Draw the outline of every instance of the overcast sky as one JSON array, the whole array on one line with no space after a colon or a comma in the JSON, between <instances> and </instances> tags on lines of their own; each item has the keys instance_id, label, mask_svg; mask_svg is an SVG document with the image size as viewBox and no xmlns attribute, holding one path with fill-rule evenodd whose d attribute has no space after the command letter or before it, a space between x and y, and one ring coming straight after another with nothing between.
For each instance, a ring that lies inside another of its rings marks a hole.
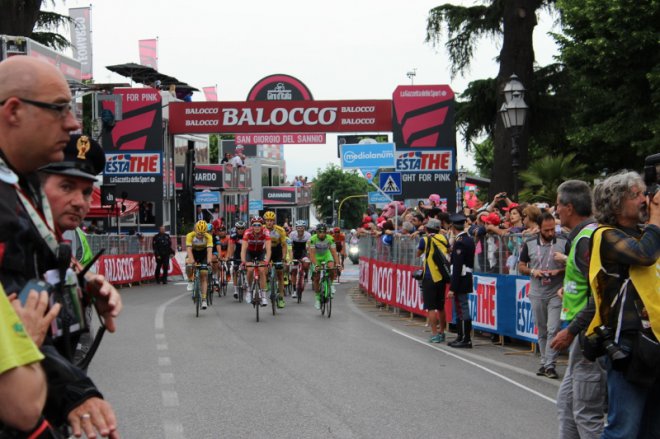
<instances>
[{"instance_id":1,"label":"overcast sky","mask_svg":"<svg viewBox=\"0 0 660 439\"><path fill-rule=\"evenodd\" d=\"M104 66L129 62L139 62L138 40L158 37L159 71L199 88L217 84L219 101L244 101L250 89L263 77L278 73L291 75L305 83L316 100L369 99L390 99L397 85L412 83L406 74L416 68L415 84L449 84L457 94L463 91L470 80L496 76L498 67L494 60L501 48L494 41L483 40L467 76L451 79L444 46L436 48L424 42L427 16L430 9L447 1L420 0L406 1L378 0L335 0L331 2L308 0L187 0L154 0L148 1L126 0L58 1L55 6L59 13L67 13L68 8L92 5L92 35L94 58L94 77L97 82L127 82L126 78L111 73ZM284 147L288 176L305 175L311 178L329 163L339 163L336 157L336 136L328 134L328 145L316 146L293 145ZM535 33L536 59L542 66L552 61L557 49L547 34L552 28L554 18L543 13ZM458 166L473 167L473 160L466 154L459 137ZM477 1L448 1L456 4L473 5ZM203 94L196 93L193 100L205 101Z\"/></svg>"}]
</instances>

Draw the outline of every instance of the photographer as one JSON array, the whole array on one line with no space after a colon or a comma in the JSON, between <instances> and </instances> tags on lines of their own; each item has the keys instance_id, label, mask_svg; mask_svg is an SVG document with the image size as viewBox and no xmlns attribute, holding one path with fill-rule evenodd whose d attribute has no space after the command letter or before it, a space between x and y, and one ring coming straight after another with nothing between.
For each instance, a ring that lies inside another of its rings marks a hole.
<instances>
[{"instance_id":1,"label":"photographer","mask_svg":"<svg viewBox=\"0 0 660 439\"><path fill-rule=\"evenodd\" d=\"M609 402L607 423L602 438L615 438L660 437L660 346L657 342L660 335L660 281L658 277L657 266L660 255L660 192L645 196L646 185L638 173L625 171L608 177L594 188L594 200L597 220L601 226L593 233L589 278L596 307L596 314L587 331L587 335L592 341L596 335L606 357ZM647 221L646 227L639 226Z\"/></svg>"}]
</instances>

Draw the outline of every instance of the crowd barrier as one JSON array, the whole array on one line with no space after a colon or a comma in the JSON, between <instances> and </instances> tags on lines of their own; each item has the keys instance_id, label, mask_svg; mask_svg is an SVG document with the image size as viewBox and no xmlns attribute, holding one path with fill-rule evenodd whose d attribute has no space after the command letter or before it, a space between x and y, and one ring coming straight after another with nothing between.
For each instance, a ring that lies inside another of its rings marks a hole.
<instances>
[{"instance_id":1,"label":"crowd barrier","mask_svg":"<svg viewBox=\"0 0 660 439\"><path fill-rule=\"evenodd\" d=\"M531 304L528 296L530 285L529 277L509 273L509 267L515 267L523 238L520 234L503 236L493 235L484 237L478 244L478 254L475 259L475 271L473 275L473 293L469 294L470 311L475 329L531 342L537 342L537 330L531 310ZM379 237L367 236L360 238L359 283L362 290L383 304L418 315L426 317L419 282L412 278L412 273L421 266L421 259L416 256L419 239L406 236L396 236L391 245L385 245ZM445 293L445 311L454 319L452 301L447 295L448 287Z\"/></svg>"}]
</instances>

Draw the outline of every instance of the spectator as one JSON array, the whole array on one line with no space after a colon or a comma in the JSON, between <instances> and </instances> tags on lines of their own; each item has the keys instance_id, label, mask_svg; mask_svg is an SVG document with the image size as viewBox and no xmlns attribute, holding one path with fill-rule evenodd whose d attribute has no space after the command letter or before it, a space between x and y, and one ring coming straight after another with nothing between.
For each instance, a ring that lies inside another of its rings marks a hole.
<instances>
[{"instance_id":1,"label":"spectator","mask_svg":"<svg viewBox=\"0 0 660 439\"><path fill-rule=\"evenodd\" d=\"M593 304L587 307L589 295L588 276L591 237L596 227L595 219L591 218L592 208L592 199L591 190L585 182L576 180L569 180L562 183L557 189L557 212L565 225L572 229L568 238L571 247L567 260L561 253L555 256L561 261L566 261L565 277L563 283L561 320L567 324L551 341L551 347L558 351L569 348L568 365L557 396L557 402L560 438L600 438L604 427L604 408L606 381L606 375L600 361L593 362L585 358L576 335L587 327L594 314Z\"/></svg>"},{"instance_id":2,"label":"spectator","mask_svg":"<svg viewBox=\"0 0 660 439\"><path fill-rule=\"evenodd\" d=\"M235 151L235 155L231 158L229 162L232 166L237 167L242 167L246 164L244 162L245 160L244 149L243 145L238 145L236 146Z\"/></svg>"},{"instance_id":3,"label":"spectator","mask_svg":"<svg viewBox=\"0 0 660 439\"><path fill-rule=\"evenodd\" d=\"M538 341L541 358L541 366L537 372L539 376L545 376L552 379L559 379L556 370L556 359L559 352L552 348L548 343L558 332L560 323L561 299L557 293L561 287L565 270L564 265L557 262L553 256L557 253L568 254L568 242L564 236L556 236L554 216L546 212L539 217L540 233L527 239L522 247L518 269L519 273L531 276L531 282L529 296L532 306L532 311L538 330Z\"/></svg>"},{"instance_id":4,"label":"spectator","mask_svg":"<svg viewBox=\"0 0 660 439\"><path fill-rule=\"evenodd\" d=\"M534 235L539 233L539 220L542 212L537 206L529 205L523 209L523 224L525 228L522 233L526 235Z\"/></svg>"},{"instance_id":5,"label":"spectator","mask_svg":"<svg viewBox=\"0 0 660 439\"><path fill-rule=\"evenodd\" d=\"M162 224L159 228L159 232L153 237L152 242L153 251L156 262L155 274L154 274L157 285L161 280L163 285L167 284L167 277L168 275L170 258L176 253L172 248L170 235L165 230L165 228Z\"/></svg>"},{"instance_id":6,"label":"spectator","mask_svg":"<svg viewBox=\"0 0 660 439\"><path fill-rule=\"evenodd\" d=\"M445 341L445 329L446 323L444 309L446 287L449 280L447 270L443 270L443 266L436 263L437 257L446 258L448 253L448 243L446 239L442 234L438 233L441 227L440 221L431 218L426 225L427 236L420 240L418 245L417 256L425 255L424 260L424 272L421 287L423 296L424 308L428 312L429 322L432 334L429 340L432 343L441 343Z\"/></svg>"},{"instance_id":7,"label":"spectator","mask_svg":"<svg viewBox=\"0 0 660 439\"><path fill-rule=\"evenodd\" d=\"M646 185L636 172L623 172L608 177L594 188L594 200L596 218L601 226L593 233L589 276L596 312L586 335L597 334L610 345L605 356L608 388L608 414L602 438L656 438L660 433L660 349L657 344L660 337L660 278L657 271L660 255L660 191L656 191L652 198L645 196ZM646 222L646 228L639 227Z\"/></svg>"},{"instance_id":8,"label":"spectator","mask_svg":"<svg viewBox=\"0 0 660 439\"><path fill-rule=\"evenodd\" d=\"M220 163L223 164L229 163L232 158L232 154L228 152L226 153L225 153Z\"/></svg>"},{"instance_id":9,"label":"spectator","mask_svg":"<svg viewBox=\"0 0 660 439\"><path fill-rule=\"evenodd\" d=\"M474 265L474 259L475 247L473 239L464 231L466 218L463 214L453 214L449 219L451 226L451 230L455 237L455 242L452 247L451 256L451 279L450 284L449 297L453 297L457 320L456 324L458 335L456 339L452 342L448 343L449 347L460 348L472 348L471 338L472 322L468 302L468 294L473 291L473 285L472 272Z\"/></svg>"}]
</instances>

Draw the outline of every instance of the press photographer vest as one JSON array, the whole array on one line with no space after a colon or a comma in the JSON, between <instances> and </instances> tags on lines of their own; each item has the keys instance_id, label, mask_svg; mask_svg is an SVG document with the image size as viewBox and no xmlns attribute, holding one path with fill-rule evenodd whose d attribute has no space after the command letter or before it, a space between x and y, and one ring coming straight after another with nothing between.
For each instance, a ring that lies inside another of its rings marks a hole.
<instances>
[{"instance_id":1,"label":"press photographer vest","mask_svg":"<svg viewBox=\"0 0 660 439\"><path fill-rule=\"evenodd\" d=\"M596 229L596 224L589 224L583 228L573 240L567 261L563 286L564 292L562 303L561 320L566 321L572 321L576 314L582 310L588 301L589 293L589 287L588 280L580 271L576 264L575 255L578 244L582 239L590 239Z\"/></svg>"}]
</instances>

